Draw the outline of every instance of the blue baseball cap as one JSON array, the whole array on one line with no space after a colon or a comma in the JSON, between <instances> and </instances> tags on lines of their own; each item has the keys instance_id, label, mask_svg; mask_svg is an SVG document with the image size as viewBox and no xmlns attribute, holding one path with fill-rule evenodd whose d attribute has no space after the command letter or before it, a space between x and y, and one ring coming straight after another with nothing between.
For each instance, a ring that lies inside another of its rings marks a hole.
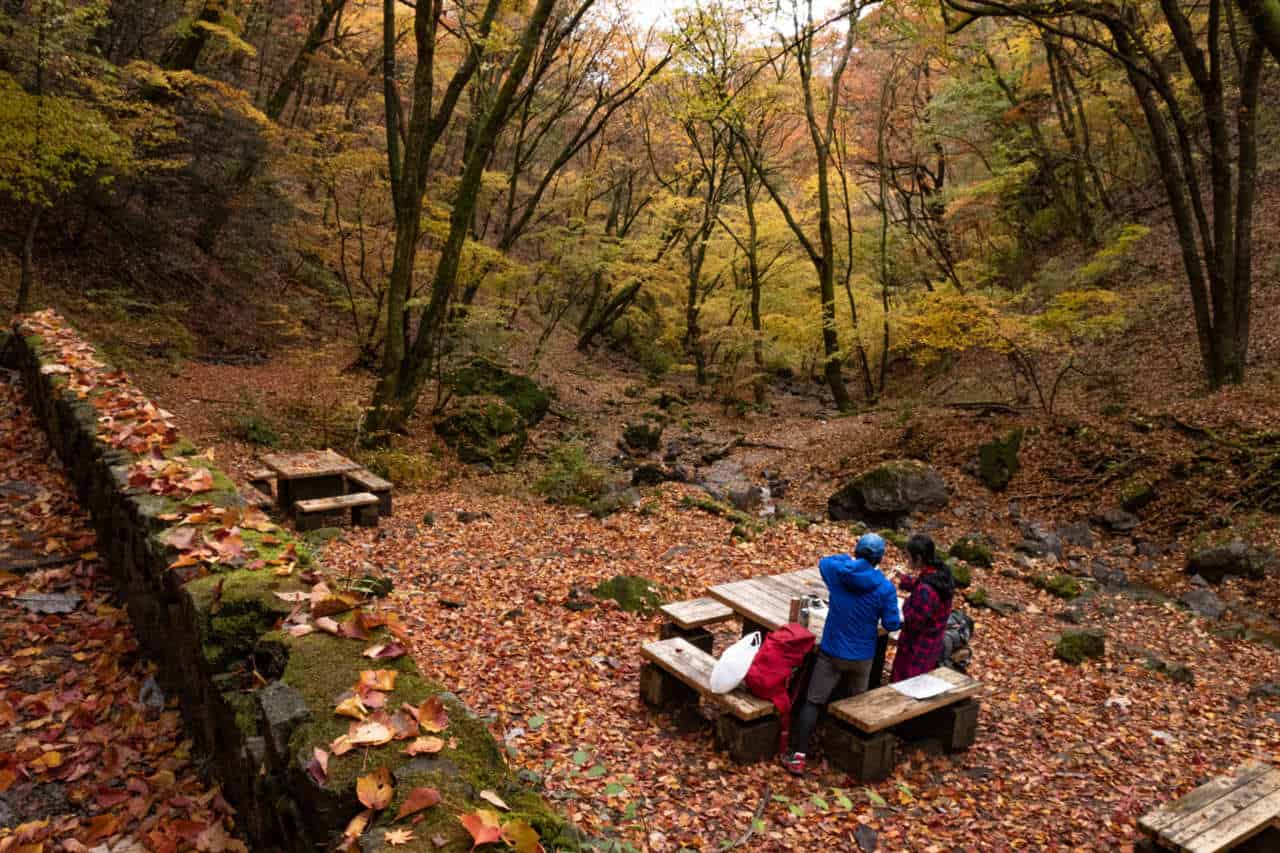
<instances>
[{"instance_id":1,"label":"blue baseball cap","mask_svg":"<svg viewBox=\"0 0 1280 853\"><path fill-rule=\"evenodd\" d=\"M864 559L873 564L878 564L884 556L886 544L882 537L874 533L868 533L860 537L855 548L855 557Z\"/></svg>"}]
</instances>

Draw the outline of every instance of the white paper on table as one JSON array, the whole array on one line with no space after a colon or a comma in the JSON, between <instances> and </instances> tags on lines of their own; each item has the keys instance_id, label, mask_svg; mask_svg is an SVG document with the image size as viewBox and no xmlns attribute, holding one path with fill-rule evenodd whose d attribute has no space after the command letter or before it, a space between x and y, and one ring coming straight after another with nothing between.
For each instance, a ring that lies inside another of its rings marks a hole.
<instances>
[{"instance_id":1,"label":"white paper on table","mask_svg":"<svg viewBox=\"0 0 1280 853\"><path fill-rule=\"evenodd\" d=\"M889 685L901 694L913 699L922 700L931 698L947 692L953 688L949 682L930 674L924 674Z\"/></svg>"}]
</instances>

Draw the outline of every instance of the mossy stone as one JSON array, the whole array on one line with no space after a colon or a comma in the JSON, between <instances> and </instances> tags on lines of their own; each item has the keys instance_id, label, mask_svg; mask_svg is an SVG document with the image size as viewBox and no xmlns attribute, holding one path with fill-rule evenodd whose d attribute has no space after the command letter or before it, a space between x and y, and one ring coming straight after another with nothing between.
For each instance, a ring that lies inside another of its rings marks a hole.
<instances>
[{"instance_id":1,"label":"mossy stone","mask_svg":"<svg viewBox=\"0 0 1280 853\"><path fill-rule=\"evenodd\" d=\"M624 611L644 613L654 610L663 603L663 596L657 584L645 578L631 575L616 575L611 578L598 584L592 591L598 598L615 600Z\"/></svg>"},{"instance_id":2,"label":"mossy stone","mask_svg":"<svg viewBox=\"0 0 1280 853\"><path fill-rule=\"evenodd\" d=\"M978 464L979 476L988 487L995 491L1003 491L1021 466L1018 457L1024 432L1020 429L1016 429L1003 436L980 446Z\"/></svg>"},{"instance_id":3,"label":"mossy stone","mask_svg":"<svg viewBox=\"0 0 1280 853\"><path fill-rule=\"evenodd\" d=\"M529 377L514 373L489 361L478 359L448 375L444 383L459 397L490 396L498 397L520 415L526 425L531 426L538 424L548 413L550 406L550 398L547 392Z\"/></svg>"},{"instance_id":4,"label":"mossy stone","mask_svg":"<svg viewBox=\"0 0 1280 853\"><path fill-rule=\"evenodd\" d=\"M972 536L963 536L955 541L948 550L950 556L976 566L989 569L993 564L993 556L991 548L987 544Z\"/></svg>"},{"instance_id":5,"label":"mossy stone","mask_svg":"<svg viewBox=\"0 0 1280 853\"><path fill-rule=\"evenodd\" d=\"M445 418L436 425L436 433L458 453L459 458L465 463L497 465L514 463L524 450L528 439L526 423L518 411L500 399L465 399Z\"/></svg>"},{"instance_id":6,"label":"mossy stone","mask_svg":"<svg viewBox=\"0 0 1280 853\"><path fill-rule=\"evenodd\" d=\"M968 565L962 562L956 562L952 561L948 563L957 588L964 589L970 586L972 579L971 569Z\"/></svg>"},{"instance_id":7,"label":"mossy stone","mask_svg":"<svg viewBox=\"0 0 1280 853\"><path fill-rule=\"evenodd\" d=\"M661 423L645 422L627 424L623 432L623 441L630 450L641 452L652 452L657 450L660 445L664 427Z\"/></svg>"},{"instance_id":8,"label":"mossy stone","mask_svg":"<svg viewBox=\"0 0 1280 853\"><path fill-rule=\"evenodd\" d=\"M1120 498L1120 505L1126 511L1133 513L1149 505L1157 496L1155 484L1144 477L1135 477L1127 482L1122 488Z\"/></svg>"},{"instance_id":9,"label":"mossy stone","mask_svg":"<svg viewBox=\"0 0 1280 853\"><path fill-rule=\"evenodd\" d=\"M1033 584L1039 588L1044 590L1057 597L1068 600L1074 599L1083 593L1083 586L1079 581L1070 575L1062 574L1058 574L1051 576L1037 576L1032 578Z\"/></svg>"},{"instance_id":10,"label":"mossy stone","mask_svg":"<svg viewBox=\"0 0 1280 853\"><path fill-rule=\"evenodd\" d=\"M988 591L983 587L977 587L965 595L966 601L973 606L987 606L991 600Z\"/></svg>"},{"instance_id":11,"label":"mossy stone","mask_svg":"<svg viewBox=\"0 0 1280 853\"><path fill-rule=\"evenodd\" d=\"M1088 659L1101 658L1105 653L1105 634L1101 631L1094 629L1083 629L1064 632L1057 642L1054 651L1056 657L1068 663L1077 665Z\"/></svg>"}]
</instances>

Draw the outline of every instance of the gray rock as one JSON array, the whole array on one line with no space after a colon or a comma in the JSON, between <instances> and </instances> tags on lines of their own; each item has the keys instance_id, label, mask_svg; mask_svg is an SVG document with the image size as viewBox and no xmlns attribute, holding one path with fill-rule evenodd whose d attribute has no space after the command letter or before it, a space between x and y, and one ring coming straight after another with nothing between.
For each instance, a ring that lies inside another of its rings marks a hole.
<instances>
[{"instance_id":1,"label":"gray rock","mask_svg":"<svg viewBox=\"0 0 1280 853\"><path fill-rule=\"evenodd\" d=\"M1025 571L1033 571L1036 567L1036 561L1026 553L1018 553L1013 557L1013 562L1016 567Z\"/></svg>"},{"instance_id":2,"label":"gray rock","mask_svg":"<svg viewBox=\"0 0 1280 853\"><path fill-rule=\"evenodd\" d=\"M1277 565L1276 555L1268 550L1249 545L1239 539L1228 544L1201 549L1190 555L1185 571L1189 574L1199 574L1212 584L1219 584L1228 576L1240 576L1252 579L1261 579Z\"/></svg>"},{"instance_id":3,"label":"gray rock","mask_svg":"<svg viewBox=\"0 0 1280 853\"><path fill-rule=\"evenodd\" d=\"M938 472L929 466L916 460L898 460L882 464L863 473L849 482L831 496L828 501L828 515L831 520L840 521L857 520L873 525L895 527L908 518L913 512L937 510L946 506L950 499L946 483Z\"/></svg>"},{"instance_id":4,"label":"gray rock","mask_svg":"<svg viewBox=\"0 0 1280 853\"><path fill-rule=\"evenodd\" d=\"M1121 533L1130 531L1136 528L1140 521L1138 517L1132 513L1119 508L1107 508L1096 512L1091 519L1096 523L1112 532Z\"/></svg>"},{"instance_id":5,"label":"gray rock","mask_svg":"<svg viewBox=\"0 0 1280 853\"><path fill-rule=\"evenodd\" d=\"M1193 574L1189 580L1189 582L1193 587L1206 588L1210 585L1200 574Z\"/></svg>"},{"instance_id":6,"label":"gray rock","mask_svg":"<svg viewBox=\"0 0 1280 853\"><path fill-rule=\"evenodd\" d=\"M1063 544L1061 538L1055 533L1049 530L1042 524L1035 522L1024 522L1020 528L1023 538L1014 548L1018 551L1036 557L1045 558L1048 554L1060 559L1063 555Z\"/></svg>"},{"instance_id":7,"label":"gray rock","mask_svg":"<svg viewBox=\"0 0 1280 853\"><path fill-rule=\"evenodd\" d=\"M288 740L297 726L311 719L311 714L303 695L294 688L281 681L276 681L257 691L256 696L269 746L278 755L287 755Z\"/></svg>"},{"instance_id":8,"label":"gray rock","mask_svg":"<svg viewBox=\"0 0 1280 853\"><path fill-rule=\"evenodd\" d=\"M149 675L142 684L139 691L139 702L155 711L163 710L166 703L166 696L156 681L154 675Z\"/></svg>"},{"instance_id":9,"label":"gray rock","mask_svg":"<svg viewBox=\"0 0 1280 853\"><path fill-rule=\"evenodd\" d=\"M1187 591L1178 600L1199 616L1212 621L1219 619L1227 609L1227 605L1211 590L1198 588Z\"/></svg>"},{"instance_id":10,"label":"gray rock","mask_svg":"<svg viewBox=\"0 0 1280 853\"><path fill-rule=\"evenodd\" d=\"M1248 694L1248 700L1254 700L1268 698L1280 698L1280 682L1264 682L1252 687Z\"/></svg>"},{"instance_id":11,"label":"gray rock","mask_svg":"<svg viewBox=\"0 0 1280 853\"><path fill-rule=\"evenodd\" d=\"M73 612L81 601L81 597L75 592L65 593L44 593L26 592L16 596L15 601L21 606L31 612L39 614L64 614Z\"/></svg>"},{"instance_id":12,"label":"gray rock","mask_svg":"<svg viewBox=\"0 0 1280 853\"><path fill-rule=\"evenodd\" d=\"M1056 533L1065 544L1079 547L1090 548L1094 547L1096 543L1096 538L1090 525L1084 521L1079 521L1057 528Z\"/></svg>"}]
</instances>

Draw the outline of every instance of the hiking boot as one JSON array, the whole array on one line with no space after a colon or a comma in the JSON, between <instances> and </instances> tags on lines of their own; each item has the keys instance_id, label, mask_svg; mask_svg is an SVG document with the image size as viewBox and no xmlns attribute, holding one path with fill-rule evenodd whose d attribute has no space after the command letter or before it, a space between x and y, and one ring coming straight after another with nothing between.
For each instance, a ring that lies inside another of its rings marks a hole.
<instances>
[{"instance_id":1,"label":"hiking boot","mask_svg":"<svg viewBox=\"0 0 1280 853\"><path fill-rule=\"evenodd\" d=\"M786 770L793 775L797 776L801 776L805 773L806 761L805 753L794 752L785 754L781 757L781 763Z\"/></svg>"}]
</instances>

